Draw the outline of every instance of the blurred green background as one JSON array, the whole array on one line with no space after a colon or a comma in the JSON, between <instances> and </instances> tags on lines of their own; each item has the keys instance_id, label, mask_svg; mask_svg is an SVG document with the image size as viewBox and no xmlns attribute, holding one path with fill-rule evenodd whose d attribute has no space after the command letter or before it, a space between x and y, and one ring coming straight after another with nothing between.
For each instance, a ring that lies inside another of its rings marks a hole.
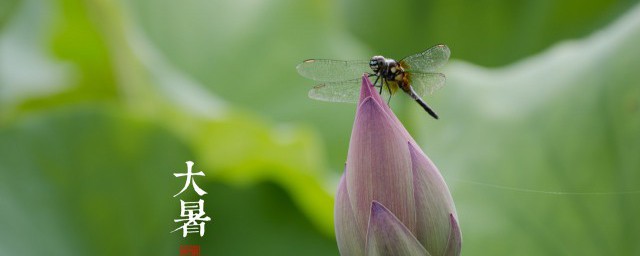
<instances>
[{"instance_id":1,"label":"blurred green background","mask_svg":"<svg viewBox=\"0 0 640 256\"><path fill-rule=\"evenodd\" d=\"M452 62L445 68L448 85L427 100L442 117L435 122L402 94L390 101L396 113L439 168L453 193L463 234L463 255L640 255L640 11L637 1L596 0L534 1L482 0L323 1L252 0L220 1L0 0L0 255L177 255L179 244L200 244L204 255L338 255L333 232L333 194L346 157L355 105L319 102L308 99L305 93L314 83L299 76L294 67L306 58L365 59L377 53L399 59L442 42L452 49ZM175 195L185 182L171 174L186 171L186 160L194 160L196 170L208 175L195 181L209 193L203 197L210 218L204 238L184 238L172 232L181 207Z\"/></svg>"}]
</instances>

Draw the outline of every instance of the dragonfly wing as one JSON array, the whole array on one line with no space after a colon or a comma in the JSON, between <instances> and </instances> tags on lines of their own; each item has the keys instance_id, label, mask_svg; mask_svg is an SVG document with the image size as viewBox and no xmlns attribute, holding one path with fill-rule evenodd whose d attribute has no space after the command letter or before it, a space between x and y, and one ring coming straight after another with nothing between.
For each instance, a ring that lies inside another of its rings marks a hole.
<instances>
[{"instance_id":1,"label":"dragonfly wing","mask_svg":"<svg viewBox=\"0 0 640 256\"><path fill-rule=\"evenodd\" d=\"M413 88L418 96L423 97L428 95L441 88L445 85L446 78L444 74L440 73L410 73L410 84Z\"/></svg>"},{"instance_id":2,"label":"dragonfly wing","mask_svg":"<svg viewBox=\"0 0 640 256\"><path fill-rule=\"evenodd\" d=\"M359 78L338 82L328 82L314 86L309 92L309 96L310 98L323 101L335 102L358 103L360 96L360 92L362 84L362 80ZM385 101L389 101L392 94L387 85L382 84L379 82L375 90L381 93L381 98Z\"/></svg>"},{"instance_id":3,"label":"dragonfly wing","mask_svg":"<svg viewBox=\"0 0 640 256\"><path fill-rule=\"evenodd\" d=\"M315 86L310 90L308 94L310 98L323 101L336 102L341 102L354 103L358 102L359 98L361 82L362 80L360 78L337 82L329 82L321 84Z\"/></svg>"},{"instance_id":4,"label":"dragonfly wing","mask_svg":"<svg viewBox=\"0 0 640 256\"><path fill-rule=\"evenodd\" d=\"M435 72L447 62L449 58L450 54L449 48L445 45L437 45L420 53L409 56L405 58L400 61L401 66L408 72L417 72L426 73Z\"/></svg>"},{"instance_id":5,"label":"dragonfly wing","mask_svg":"<svg viewBox=\"0 0 640 256\"><path fill-rule=\"evenodd\" d=\"M369 61L365 60L348 61L321 59L311 59L303 62L296 67L299 74L305 77L316 81L329 82L335 82L342 81L359 77L363 75L363 73L370 73Z\"/></svg>"}]
</instances>

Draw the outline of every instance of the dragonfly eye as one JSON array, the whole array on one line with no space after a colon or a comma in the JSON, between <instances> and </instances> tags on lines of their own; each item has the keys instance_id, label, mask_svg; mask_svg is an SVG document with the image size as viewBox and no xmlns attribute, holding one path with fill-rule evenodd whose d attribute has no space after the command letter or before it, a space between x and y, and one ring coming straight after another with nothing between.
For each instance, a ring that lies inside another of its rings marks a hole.
<instances>
[{"instance_id":1,"label":"dragonfly eye","mask_svg":"<svg viewBox=\"0 0 640 256\"><path fill-rule=\"evenodd\" d=\"M378 72L381 68L384 62L384 57L380 56L375 56L371 58L369 65L373 72L378 73Z\"/></svg>"}]
</instances>

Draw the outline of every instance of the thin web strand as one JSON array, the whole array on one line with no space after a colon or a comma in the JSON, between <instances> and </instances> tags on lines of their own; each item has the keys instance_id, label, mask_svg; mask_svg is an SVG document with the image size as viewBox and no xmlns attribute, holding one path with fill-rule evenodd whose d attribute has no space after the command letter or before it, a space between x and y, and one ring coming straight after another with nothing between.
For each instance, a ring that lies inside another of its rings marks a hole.
<instances>
[{"instance_id":1,"label":"thin web strand","mask_svg":"<svg viewBox=\"0 0 640 256\"><path fill-rule=\"evenodd\" d=\"M532 189L520 188L500 185L480 182L460 179L454 179L460 182L491 188L518 192L529 193L541 194L554 195L565 195L588 196L606 196L629 195L636 195L640 194L640 190L624 191L600 192L576 192L554 191L536 190Z\"/></svg>"}]
</instances>

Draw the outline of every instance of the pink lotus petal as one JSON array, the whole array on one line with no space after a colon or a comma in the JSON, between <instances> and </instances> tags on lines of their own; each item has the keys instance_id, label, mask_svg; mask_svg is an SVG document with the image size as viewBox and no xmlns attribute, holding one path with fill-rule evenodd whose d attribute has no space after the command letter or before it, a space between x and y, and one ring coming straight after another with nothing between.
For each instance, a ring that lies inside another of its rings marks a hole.
<instances>
[{"instance_id":1,"label":"pink lotus petal","mask_svg":"<svg viewBox=\"0 0 640 256\"><path fill-rule=\"evenodd\" d=\"M394 124L398 130L399 129L403 133L405 138L415 144L417 144L387 104L381 97L377 90L371 83L367 76L362 77L363 81L362 83L361 92L360 103L362 103L364 98L369 96L375 101L381 105L383 110ZM403 94L398 96L404 96Z\"/></svg>"},{"instance_id":2,"label":"pink lotus petal","mask_svg":"<svg viewBox=\"0 0 640 256\"><path fill-rule=\"evenodd\" d=\"M462 239L460 230L456 219L454 215L455 214L450 214L450 224L451 228L449 237L448 242L447 248L444 255L442 256L455 256L460 255L461 251L461 247Z\"/></svg>"},{"instance_id":3,"label":"pink lotus petal","mask_svg":"<svg viewBox=\"0 0 640 256\"><path fill-rule=\"evenodd\" d=\"M406 145L406 139L383 110L381 105L370 97L366 97L360 105L356 114L346 166L346 181L349 198L357 216L369 216L371 201L376 200L384 204L411 230L415 231L415 207L413 187L413 176L409 151ZM359 228L366 232L367 218L357 218Z\"/></svg>"},{"instance_id":4,"label":"pink lotus petal","mask_svg":"<svg viewBox=\"0 0 640 256\"><path fill-rule=\"evenodd\" d=\"M364 239L366 232L364 233L357 227L356 223L355 213L352 208L348 195L347 187L345 181L345 175L343 175L338 186L338 190L336 195L335 210L335 220L336 238L338 242L338 246L341 256L358 255L364 255L365 241Z\"/></svg>"},{"instance_id":5,"label":"pink lotus petal","mask_svg":"<svg viewBox=\"0 0 640 256\"><path fill-rule=\"evenodd\" d=\"M398 218L383 205L374 200L371 205L371 212L369 220L369 225L366 244L366 255L369 256L405 255L410 256L414 255L419 256L430 255L426 249L421 245L413 235Z\"/></svg>"},{"instance_id":6,"label":"pink lotus petal","mask_svg":"<svg viewBox=\"0 0 640 256\"><path fill-rule=\"evenodd\" d=\"M409 141L408 146L411 157L414 180L416 209L418 218L417 225L416 237L425 247L429 251L435 255L443 255L447 245L451 230L449 218L450 213L456 212L453 201L446 184L436 167L422 151Z\"/></svg>"}]
</instances>

